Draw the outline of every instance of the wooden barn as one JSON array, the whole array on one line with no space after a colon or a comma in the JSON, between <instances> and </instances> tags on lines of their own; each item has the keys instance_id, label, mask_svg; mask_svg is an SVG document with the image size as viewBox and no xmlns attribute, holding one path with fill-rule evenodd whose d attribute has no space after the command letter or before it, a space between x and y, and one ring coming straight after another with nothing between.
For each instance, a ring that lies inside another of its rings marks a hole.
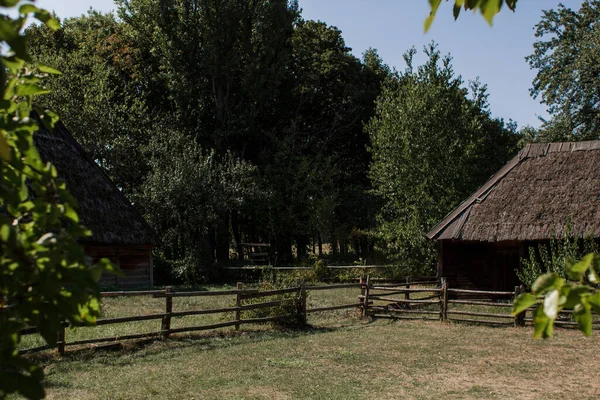
<instances>
[{"instance_id":1,"label":"wooden barn","mask_svg":"<svg viewBox=\"0 0 600 400\"><path fill-rule=\"evenodd\" d=\"M568 223L572 235L579 237L592 237L597 240L600 236L600 140L587 142L538 144L529 144L473 194L448 215L427 234L428 239L437 241L438 251L438 276L447 278L450 286L491 290L511 290L519 283L515 271L520 265L521 258L527 256L529 246L548 242L553 237L563 237Z\"/></svg>"},{"instance_id":2,"label":"wooden barn","mask_svg":"<svg viewBox=\"0 0 600 400\"><path fill-rule=\"evenodd\" d=\"M82 224L92 231L92 236L81 241L85 248L87 254L96 260L105 257L120 267L125 276L104 275L101 280L101 285L122 288L148 286L153 286L152 248L161 242L151 228L102 169L95 163L75 140L63 124L59 122L51 133L40 123L40 130L34 134L34 140L42 159L53 164L56 168L60 177L66 182L68 189L78 203L78 213Z\"/></svg>"}]
</instances>

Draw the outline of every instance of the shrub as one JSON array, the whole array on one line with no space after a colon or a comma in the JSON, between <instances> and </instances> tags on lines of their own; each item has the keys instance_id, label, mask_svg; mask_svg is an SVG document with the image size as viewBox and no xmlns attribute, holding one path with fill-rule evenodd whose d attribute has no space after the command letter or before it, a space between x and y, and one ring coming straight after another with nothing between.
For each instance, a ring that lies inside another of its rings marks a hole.
<instances>
[{"instance_id":1,"label":"shrub","mask_svg":"<svg viewBox=\"0 0 600 400\"><path fill-rule=\"evenodd\" d=\"M542 244L529 248L529 257L521 259L522 267L515 270L516 274L519 279L527 288L531 288L538 277L545 273L557 273L561 278L566 278L566 273L565 268L566 262L581 259L585 254L598 252L598 246L592 238L581 239L571 235L569 226L568 225L564 236L561 240L553 236L548 245Z\"/></svg>"}]
</instances>

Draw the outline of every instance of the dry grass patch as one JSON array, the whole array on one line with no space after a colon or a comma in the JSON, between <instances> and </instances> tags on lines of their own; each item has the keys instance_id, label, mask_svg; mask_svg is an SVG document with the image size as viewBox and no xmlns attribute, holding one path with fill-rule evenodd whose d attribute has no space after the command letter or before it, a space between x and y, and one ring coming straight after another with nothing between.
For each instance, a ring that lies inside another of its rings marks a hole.
<instances>
[{"instance_id":1,"label":"dry grass patch","mask_svg":"<svg viewBox=\"0 0 600 400\"><path fill-rule=\"evenodd\" d=\"M434 322L378 321L369 323L346 317L346 324L329 323L325 317L315 324L315 329L302 332L246 332L238 335L229 331L214 337L194 335L179 337L173 340L150 342L145 346L116 351L75 352L61 359L47 360L47 382L49 398L112 399L224 399L430 399L442 397L450 399L511 398L529 399L592 398L600 396L600 383L588 380L583 386L575 371L594 370L595 361L589 352L600 344L599 337L585 338L577 331L559 330L556 337L546 341L533 341L531 329L495 328Z\"/></svg>"}]
</instances>

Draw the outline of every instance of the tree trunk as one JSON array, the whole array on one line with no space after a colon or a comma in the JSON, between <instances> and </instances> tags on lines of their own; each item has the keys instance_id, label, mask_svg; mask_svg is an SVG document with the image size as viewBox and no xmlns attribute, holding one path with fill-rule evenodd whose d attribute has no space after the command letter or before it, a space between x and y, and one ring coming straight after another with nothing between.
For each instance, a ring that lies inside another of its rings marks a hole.
<instances>
[{"instance_id":1,"label":"tree trunk","mask_svg":"<svg viewBox=\"0 0 600 400\"><path fill-rule=\"evenodd\" d=\"M306 235L300 235L296 238L297 252L297 259L299 260L303 260L307 258L307 254L308 238Z\"/></svg>"},{"instance_id":2,"label":"tree trunk","mask_svg":"<svg viewBox=\"0 0 600 400\"><path fill-rule=\"evenodd\" d=\"M321 256L322 256L323 252L323 245L322 238L320 233L319 232L317 237L318 243L318 255Z\"/></svg>"},{"instance_id":3,"label":"tree trunk","mask_svg":"<svg viewBox=\"0 0 600 400\"><path fill-rule=\"evenodd\" d=\"M358 261L361 255L360 242L358 238L354 238L352 242L355 255L354 258L357 262Z\"/></svg>"},{"instance_id":4,"label":"tree trunk","mask_svg":"<svg viewBox=\"0 0 600 400\"><path fill-rule=\"evenodd\" d=\"M229 212L225 212L219 216L219 222L217 227L216 236L216 258L217 262L222 263L226 263L229 259L230 240L229 217Z\"/></svg>"},{"instance_id":5,"label":"tree trunk","mask_svg":"<svg viewBox=\"0 0 600 400\"><path fill-rule=\"evenodd\" d=\"M243 261L244 256L243 253L243 249L241 243L242 242L241 238L241 234L239 224L239 214L237 210L233 210L231 214L231 225L237 252L239 261Z\"/></svg>"},{"instance_id":6,"label":"tree trunk","mask_svg":"<svg viewBox=\"0 0 600 400\"><path fill-rule=\"evenodd\" d=\"M292 245L292 241L290 236L286 235L276 237L275 249L277 253L277 259L276 261L278 265L289 263L293 260Z\"/></svg>"}]
</instances>

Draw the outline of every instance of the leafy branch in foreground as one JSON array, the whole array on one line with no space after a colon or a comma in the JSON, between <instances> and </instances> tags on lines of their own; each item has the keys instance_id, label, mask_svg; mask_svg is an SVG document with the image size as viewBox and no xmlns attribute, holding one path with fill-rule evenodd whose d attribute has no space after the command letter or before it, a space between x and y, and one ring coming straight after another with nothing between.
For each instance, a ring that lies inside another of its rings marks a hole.
<instances>
[{"instance_id":1,"label":"leafy branch in foreground","mask_svg":"<svg viewBox=\"0 0 600 400\"><path fill-rule=\"evenodd\" d=\"M540 276L532 286L532 292L519 295L515 300L512 313L514 317L532 307L537 305L533 312L534 322L534 338L547 338L552 336L554 323L559 313L563 310L572 310L574 318L579 325L579 329L589 337L592 331L592 311L600 313L600 292L594 285L600 284L600 278L598 274L600 270L600 255L590 253L577 262L566 261L565 268L567 279L561 277L556 273L550 273Z\"/></svg>"},{"instance_id":2,"label":"leafy branch in foreground","mask_svg":"<svg viewBox=\"0 0 600 400\"><path fill-rule=\"evenodd\" d=\"M510 10L515 11L517 0L454 0L453 14L456 21L463 7L466 10L480 11L480 12L489 24L491 25L496 14L500 12L504 3ZM428 31L434 19L442 0L428 0L431 8L430 14L424 22L424 29L426 33Z\"/></svg>"},{"instance_id":3,"label":"leafy branch in foreground","mask_svg":"<svg viewBox=\"0 0 600 400\"><path fill-rule=\"evenodd\" d=\"M20 332L25 326L35 326L48 345L56 345L58 332L64 322L73 326L93 324L100 313L97 281L104 270L112 268L106 259L93 268L77 239L91 234L79 224L75 201L68 192L65 183L58 179L56 169L50 164L42 161L34 145L34 134L42 123L51 130L58 117L48 110L38 110L34 118L32 101L34 97L49 92L43 85L43 79L49 74L60 74L57 70L47 66L27 67L26 63L31 61L26 49L27 39L22 30L31 16L52 29L58 29L60 25L48 12L18 0L0 0L0 5L10 11L18 6L18 17L12 18L7 14L0 14L0 173L0 400L15 392L30 399L44 398L43 369L19 354Z\"/></svg>"}]
</instances>

